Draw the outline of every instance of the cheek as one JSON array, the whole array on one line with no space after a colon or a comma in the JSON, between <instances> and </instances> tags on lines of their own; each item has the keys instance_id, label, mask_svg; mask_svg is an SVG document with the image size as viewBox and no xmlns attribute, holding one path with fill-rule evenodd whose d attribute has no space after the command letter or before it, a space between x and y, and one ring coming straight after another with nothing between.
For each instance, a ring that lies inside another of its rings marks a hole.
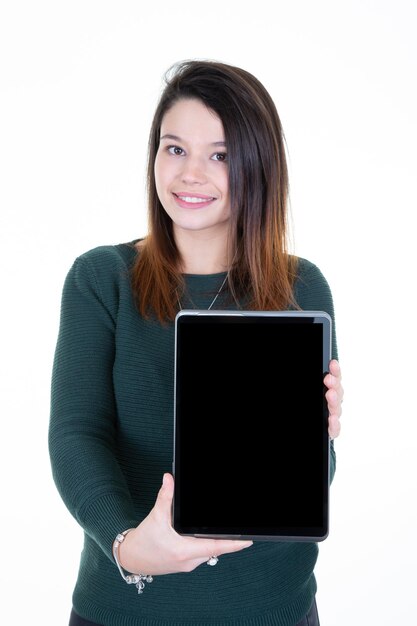
<instances>
[{"instance_id":1,"label":"cheek","mask_svg":"<svg viewBox=\"0 0 417 626\"><path fill-rule=\"evenodd\" d=\"M163 167L162 166L161 159L158 154L160 153L158 153L155 160L154 166L154 170L155 182L158 194L159 196L161 191L163 191L164 183L164 172L167 170Z\"/></svg>"},{"instance_id":2,"label":"cheek","mask_svg":"<svg viewBox=\"0 0 417 626\"><path fill-rule=\"evenodd\" d=\"M213 165L208 167L207 172L207 178L210 182L222 195L223 199L227 199L229 196L229 173L227 167L222 166L218 163L213 163Z\"/></svg>"},{"instance_id":3,"label":"cheek","mask_svg":"<svg viewBox=\"0 0 417 626\"><path fill-rule=\"evenodd\" d=\"M229 198L229 179L228 172L225 172L224 177L222 183L222 187L225 197Z\"/></svg>"},{"instance_id":4,"label":"cheek","mask_svg":"<svg viewBox=\"0 0 417 626\"><path fill-rule=\"evenodd\" d=\"M154 168L155 181L158 192L165 194L169 192L169 188L172 184L177 174L175 164L163 154L157 153L155 161Z\"/></svg>"}]
</instances>

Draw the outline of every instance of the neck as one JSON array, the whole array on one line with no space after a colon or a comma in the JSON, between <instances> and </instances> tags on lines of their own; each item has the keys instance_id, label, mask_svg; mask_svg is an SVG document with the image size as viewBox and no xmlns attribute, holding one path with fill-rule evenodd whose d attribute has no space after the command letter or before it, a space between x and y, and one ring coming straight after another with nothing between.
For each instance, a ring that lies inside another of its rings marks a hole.
<instances>
[{"instance_id":1,"label":"neck","mask_svg":"<svg viewBox=\"0 0 417 626\"><path fill-rule=\"evenodd\" d=\"M187 232L186 234L176 238L176 242L181 255L182 261L181 272L188 274L211 274L223 272L228 270L230 265L230 260L227 248L227 241L223 238L209 237L205 238L203 237L189 236Z\"/></svg>"}]
</instances>

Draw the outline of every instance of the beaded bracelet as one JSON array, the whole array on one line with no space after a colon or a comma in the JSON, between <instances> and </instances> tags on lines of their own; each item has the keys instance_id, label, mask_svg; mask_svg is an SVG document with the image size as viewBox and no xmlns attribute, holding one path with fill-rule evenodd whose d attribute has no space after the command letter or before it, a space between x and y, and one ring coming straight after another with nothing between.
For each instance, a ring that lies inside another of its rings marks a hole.
<instances>
[{"instance_id":1,"label":"beaded bracelet","mask_svg":"<svg viewBox=\"0 0 417 626\"><path fill-rule=\"evenodd\" d=\"M151 575L137 574L125 574L120 564L119 559L119 554L118 550L120 545L124 540L127 534L134 529L132 528L118 534L114 542L112 551L114 560L124 581L128 584L135 584L139 594L143 593L143 590L145 586L145 582L149 583L153 582L153 578Z\"/></svg>"}]
</instances>

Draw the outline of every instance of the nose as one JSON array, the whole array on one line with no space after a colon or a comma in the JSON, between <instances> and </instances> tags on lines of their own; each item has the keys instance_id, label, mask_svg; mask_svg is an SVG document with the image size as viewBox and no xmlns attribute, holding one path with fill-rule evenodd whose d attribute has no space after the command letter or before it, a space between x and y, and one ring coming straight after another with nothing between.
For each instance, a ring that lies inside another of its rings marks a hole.
<instances>
[{"instance_id":1,"label":"nose","mask_svg":"<svg viewBox=\"0 0 417 626\"><path fill-rule=\"evenodd\" d=\"M186 184L203 184L206 182L207 178L205 167L203 163L203 159L196 156L192 157L189 156L183 160L183 168L181 174L182 181Z\"/></svg>"}]
</instances>

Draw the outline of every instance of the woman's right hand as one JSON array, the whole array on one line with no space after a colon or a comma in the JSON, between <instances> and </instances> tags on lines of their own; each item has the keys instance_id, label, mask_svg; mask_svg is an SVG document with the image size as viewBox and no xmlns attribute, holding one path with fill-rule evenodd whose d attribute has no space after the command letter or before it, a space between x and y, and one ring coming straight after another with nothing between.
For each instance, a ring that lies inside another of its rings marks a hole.
<instances>
[{"instance_id":1,"label":"woman's right hand","mask_svg":"<svg viewBox=\"0 0 417 626\"><path fill-rule=\"evenodd\" d=\"M218 556L222 554L236 552L252 545L252 541L206 539L180 536L172 527L171 515L174 490L174 477L167 472L163 478L163 483L153 508L149 514L137 528L127 534L124 541L119 545L119 560L122 567L128 572L137 574L158 575L182 572L190 572L200 565L208 561L211 556Z\"/></svg>"}]
</instances>

